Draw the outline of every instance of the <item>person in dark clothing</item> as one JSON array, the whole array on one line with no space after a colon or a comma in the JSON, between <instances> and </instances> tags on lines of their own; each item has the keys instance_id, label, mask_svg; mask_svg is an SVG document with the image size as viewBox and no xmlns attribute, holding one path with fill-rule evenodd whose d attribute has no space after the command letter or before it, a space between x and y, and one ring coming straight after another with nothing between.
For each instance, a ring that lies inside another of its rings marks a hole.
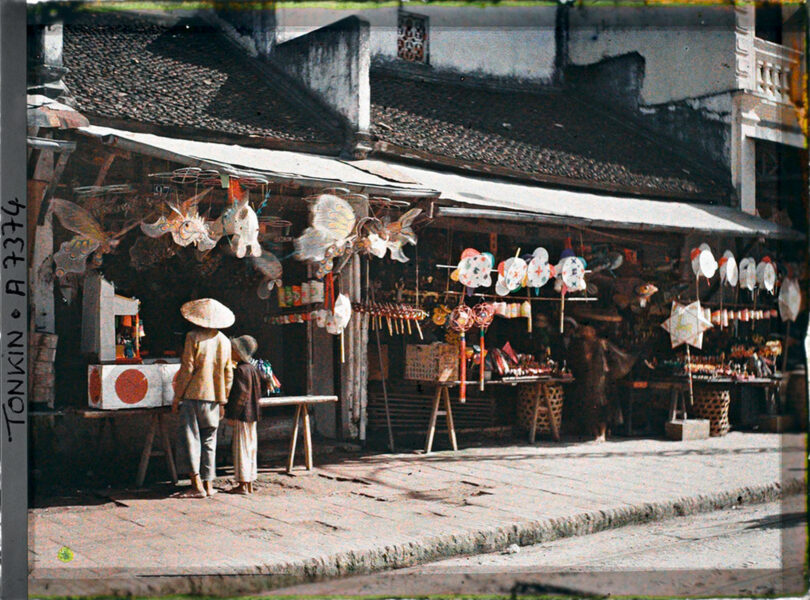
<instances>
[{"instance_id":1,"label":"person in dark clothing","mask_svg":"<svg viewBox=\"0 0 810 600\"><path fill-rule=\"evenodd\" d=\"M568 352L568 364L575 379L572 392L572 403L579 409L573 412L579 415L582 427L598 441L605 441L610 410L606 389L607 385L608 363L603 343L598 337L594 328L590 326L584 326L579 328Z\"/></svg>"},{"instance_id":2,"label":"person in dark clothing","mask_svg":"<svg viewBox=\"0 0 810 600\"><path fill-rule=\"evenodd\" d=\"M232 358L237 365L234 371L233 384L225 409L225 417L233 428L233 441L232 446L234 470L237 486L232 489L232 493L248 494L253 492L253 483L257 477L257 423L260 418L260 410L259 401L262 395L262 381L258 371L251 361L257 347L257 342L253 337L246 335L231 340Z\"/></svg>"}]
</instances>

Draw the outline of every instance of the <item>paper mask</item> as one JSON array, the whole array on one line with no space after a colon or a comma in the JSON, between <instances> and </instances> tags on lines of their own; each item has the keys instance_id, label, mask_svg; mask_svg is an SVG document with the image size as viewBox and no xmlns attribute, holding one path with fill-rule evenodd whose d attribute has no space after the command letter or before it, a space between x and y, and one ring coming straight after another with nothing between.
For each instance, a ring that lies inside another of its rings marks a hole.
<instances>
[{"instance_id":1,"label":"paper mask","mask_svg":"<svg viewBox=\"0 0 810 600\"><path fill-rule=\"evenodd\" d=\"M467 249L462 254L462 258L458 266L458 281L469 288L486 287L490 286L492 282L490 273L493 266L491 256L486 253L480 253L473 249Z\"/></svg>"},{"instance_id":2,"label":"paper mask","mask_svg":"<svg viewBox=\"0 0 810 600\"><path fill-rule=\"evenodd\" d=\"M757 267L756 272L757 286L773 294L776 281L776 269L774 264L769 257L764 257Z\"/></svg>"},{"instance_id":3,"label":"paper mask","mask_svg":"<svg viewBox=\"0 0 810 600\"><path fill-rule=\"evenodd\" d=\"M725 283L729 286L734 287L738 284L738 266L735 258L733 254L730 250L726 250L719 262L719 268L721 283Z\"/></svg>"},{"instance_id":4,"label":"paper mask","mask_svg":"<svg viewBox=\"0 0 810 600\"><path fill-rule=\"evenodd\" d=\"M741 288L753 291L756 286L756 263L754 259L747 256L746 258L742 259L739 265L739 284Z\"/></svg>"},{"instance_id":5,"label":"paper mask","mask_svg":"<svg viewBox=\"0 0 810 600\"><path fill-rule=\"evenodd\" d=\"M528 265L524 259L517 257L513 257L501 262L498 266L499 277L496 286L496 293L503 296L508 294L518 289L523 285L527 275Z\"/></svg>"},{"instance_id":6,"label":"paper mask","mask_svg":"<svg viewBox=\"0 0 810 600\"><path fill-rule=\"evenodd\" d=\"M539 288L545 285L553 275L553 269L549 262L549 255L545 248L537 247L534 252L531 259L528 264L527 271L527 282L529 287Z\"/></svg>"},{"instance_id":7,"label":"paper mask","mask_svg":"<svg viewBox=\"0 0 810 600\"><path fill-rule=\"evenodd\" d=\"M694 273L697 277L703 277L710 279L716 273L718 265L708 245L704 243L699 248L693 249L691 253L692 269Z\"/></svg>"}]
</instances>

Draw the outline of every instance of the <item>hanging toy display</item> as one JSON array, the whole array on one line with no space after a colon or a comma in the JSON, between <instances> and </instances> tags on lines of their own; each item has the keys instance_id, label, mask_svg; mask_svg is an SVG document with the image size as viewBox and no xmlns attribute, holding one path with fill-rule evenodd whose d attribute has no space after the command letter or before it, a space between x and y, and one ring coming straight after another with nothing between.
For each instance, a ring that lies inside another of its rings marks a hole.
<instances>
[{"instance_id":1,"label":"hanging toy display","mask_svg":"<svg viewBox=\"0 0 810 600\"><path fill-rule=\"evenodd\" d=\"M485 334L486 330L493 321L495 313L495 308L494 303L480 303L473 307L473 318L474 322L480 329L479 345L480 349L479 376L479 388L482 392L484 388L485 361L486 357L485 344Z\"/></svg>"},{"instance_id":2,"label":"hanging toy display","mask_svg":"<svg viewBox=\"0 0 810 600\"><path fill-rule=\"evenodd\" d=\"M577 291L584 291L588 288L585 279L585 273L587 264L584 258L575 256L571 246L571 241L568 237L560 260L555 268L556 275L555 288L561 295L560 324L560 333L564 333L565 305L565 297L567 293Z\"/></svg>"},{"instance_id":3,"label":"hanging toy display","mask_svg":"<svg viewBox=\"0 0 810 600\"><path fill-rule=\"evenodd\" d=\"M475 323L472 309L468 306L464 304L460 304L453 309L450 315L450 325L453 330L459 333L460 337L460 393L459 400L462 404L466 402L466 343L465 334Z\"/></svg>"},{"instance_id":4,"label":"hanging toy display","mask_svg":"<svg viewBox=\"0 0 810 600\"><path fill-rule=\"evenodd\" d=\"M354 211L349 203L335 193L322 193L316 200L311 210L311 226L306 228L302 235L295 239L294 243L297 260L308 261L318 264L317 278L321 278L333 270L333 262L335 258L342 255L347 251L350 244L350 238L355 227L356 219Z\"/></svg>"},{"instance_id":5,"label":"hanging toy display","mask_svg":"<svg viewBox=\"0 0 810 600\"><path fill-rule=\"evenodd\" d=\"M62 279L68 273L84 273L86 269L86 260L92 254L92 266L100 266L104 255L112 252L118 245L122 236L138 225L137 221L113 235L107 234L87 210L70 201L54 198L50 205L64 228L76 234L71 240L62 243L58 252L53 255L56 277Z\"/></svg>"},{"instance_id":6,"label":"hanging toy display","mask_svg":"<svg viewBox=\"0 0 810 600\"><path fill-rule=\"evenodd\" d=\"M259 257L252 256L251 260L255 268L262 273L263 279L259 285L257 291L259 298L264 299L268 299L275 286L280 286L282 282L282 266L280 262L274 254L265 250Z\"/></svg>"},{"instance_id":7,"label":"hanging toy display","mask_svg":"<svg viewBox=\"0 0 810 600\"><path fill-rule=\"evenodd\" d=\"M419 322L427 318L429 314L420 308L403 304L379 303L353 303L354 312L370 315L372 329L382 329L382 318L387 319L389 335L393 335L394 331L404 334L406 326L408 334L412 334L411 323L413 321L421 340L423 335ZM395 325L391 325L392 319Z\"/></svg>"},{"instance_id":8,"label":"hanging toy display","mask_svg":"<svg viewBox=\"0 0 810 600\"><path fill-rule=\"evenodd\" d=\"M498 295L505 296L521 288L524 284L526 280L528 266L525 260L517 256L515 256L499 263L498 268L499 277L497 281L495 290Z\"/></svg>"},{"instance_id":9,"label":"hanging toy display","mask_svg":"<svg viewBox=\"0 0 810 600\"><path fill-rule=\"evenodd\" d=\"M404 253L402 249L405 244L416 245L417 238L412 226L416 218L422 213L422 209L416 208L407 211L392 223L388 217L384 217L381 221L376 219L370 219L369 232L367 236L358 236L358 247L379 258L383 258L388 251L391 259L404 263L410 260Z\"/></svg>"},{"instance_id":10,"label":"hanging toy display","mask_svg":"<svg viewBox=\"0 0 810 600\"><path fill-rule=\"evenodd\" d=\"M740 288L749 290L754 298L754 291L756 287L756 263L754 259L750 257L746 257L740 261L739 268L739 284Z\"/></svg>"},{"instance_id":11,"label":"hanging toy display","mask_svg":"<svg viewBox=\"0 0 810 600\"><path fill-rule=\"evenodd\" d=\"M555 270L553 266L549 264L549 256L546 248L538 247L534 251L527 267L527 286L535 289L535 293L539 294L539 288L543 287L551 278L555 276Z\"/></svg>"},{"instance_id":12,"label":"hanging toy display","mask_svg":"<svg viewBox=\"0 0 810 600\"><path fill-rule=\"evenodd\" d=\"M765 290L771 294L774 294L777 275L776 270L776 266L770 257L766 256L761 260L756 269L756 279L758 287Z\"/></svg>"},{"instance_id":13,"label":"hanging toy display","mask_svg":"<svg viewBox=\"0 0 810 600\"><path fill-rule=\"evenodd\" d=\"M198 208L199 201L207 196L211 192L211 187L184 201L179 205L168 203L171 213L168 217L162 216L156 221L150 224L141 222L140 226L143 233L152 238L158 238L167 233L171 234L174 243L182 247L186 247L193 244L198 250L205 252L214 248L219 237L212 237L212 233L204 218L199 215Z\"/></svg>"},{"instance_id":14,"label":"hanging toy display","mask_svg":"<svg viewBox=\"0 0 810 600\"><path fill-rule=\"evenodd\" d=\"M479 287L488 287L492 285L491 272L494 266L494 257L489 253L482 253L472 248L467 248L462 252L461 259L456 270L451 273L451 279L458 281L469 290Z\"/></svg>"},{"instance_id":15,"label":"hanging toy display","mask_svg":"<svg viewBox=\"0 0 810 600\"><path fill-rule=\"evenodd\" d=\"M237 258L243 258L250 251L250 255L254 257L260 256L262 251L258 241L259 231L258 216L249 203L249 194L236 177L228 177L228 196L231 204L209 227L212 239L217 240L224 236L228 236L228 240Z\"/></svg>"}]
</instances>

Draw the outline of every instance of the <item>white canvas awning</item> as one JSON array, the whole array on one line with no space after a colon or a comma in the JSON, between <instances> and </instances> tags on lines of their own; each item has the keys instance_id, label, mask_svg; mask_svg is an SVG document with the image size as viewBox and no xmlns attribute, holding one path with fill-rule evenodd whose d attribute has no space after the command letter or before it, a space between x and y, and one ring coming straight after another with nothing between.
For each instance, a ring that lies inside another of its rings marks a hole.
<instances>
[{"instance_id":1,"label":"white canvas awning","mask_svg":"<svg viewBox=\"0 0 810 600\"><path fill-rule=\"evenodd\" d=\"M108 145L192 166L217 169L226 173L250 173L259 174L276 181L292 180L320 185L350 185L372 194L393 194L411 197L436 197L436 192L411 183L401 183L353 166L337 158L289 151L247 147L227 144L203 142L95 126L88 126L78 129L81 133L98 139Z\"/></svg>"},{"instance_id":2,"label":"white canvas awning","mask_svg":"<svg viewBox=\"0 0 810 600\"><path fill-rule=\"evenodd\" d=\"M698 232L737 237L763 237L777 239L799 240L805 236L801 233L731 207L624 197L550 188L430 170L404 165L391 166L409 180L417 181L424 187L439 190L441 199L451 201L455 206L439 206L433 215L439 217L478 218L546 223L578 223L598 227L683 233Z\"/></svg>"}]
</instances>

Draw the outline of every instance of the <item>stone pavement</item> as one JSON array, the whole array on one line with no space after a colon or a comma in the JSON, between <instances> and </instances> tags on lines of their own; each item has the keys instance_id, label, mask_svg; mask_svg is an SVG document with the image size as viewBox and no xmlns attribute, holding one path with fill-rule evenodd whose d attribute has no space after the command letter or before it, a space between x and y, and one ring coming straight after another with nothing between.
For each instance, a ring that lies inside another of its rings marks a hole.
<instances>
[{"instance_id":1,"label":"stone pavement","mask_svg":"<svg viewBox=\"0 0 810 600\"><path fill-rule=\"evenodd\" d=\"M409 566L446 557L502 550L513 543L524 545L672 516L706 511L741 503L762 502L805 491L805 435L731 432L726 437L684 442L643 439L531 445L482 445L451 453L415 454L331 455L311 472L299 470L288 476L280 468L262 470L255 495L246 497L221 493L201 501L133 491L108 492L108 501L96 506L53 506L30 510L30 586L32 595L136 593L140 594L213 592L233 594L285 586L315 578L348 575ZM63 563L57 556L65 545L73 551L73 559ZM217 485L229 487L224 478Z\"/></svg>"}]
</instances>

